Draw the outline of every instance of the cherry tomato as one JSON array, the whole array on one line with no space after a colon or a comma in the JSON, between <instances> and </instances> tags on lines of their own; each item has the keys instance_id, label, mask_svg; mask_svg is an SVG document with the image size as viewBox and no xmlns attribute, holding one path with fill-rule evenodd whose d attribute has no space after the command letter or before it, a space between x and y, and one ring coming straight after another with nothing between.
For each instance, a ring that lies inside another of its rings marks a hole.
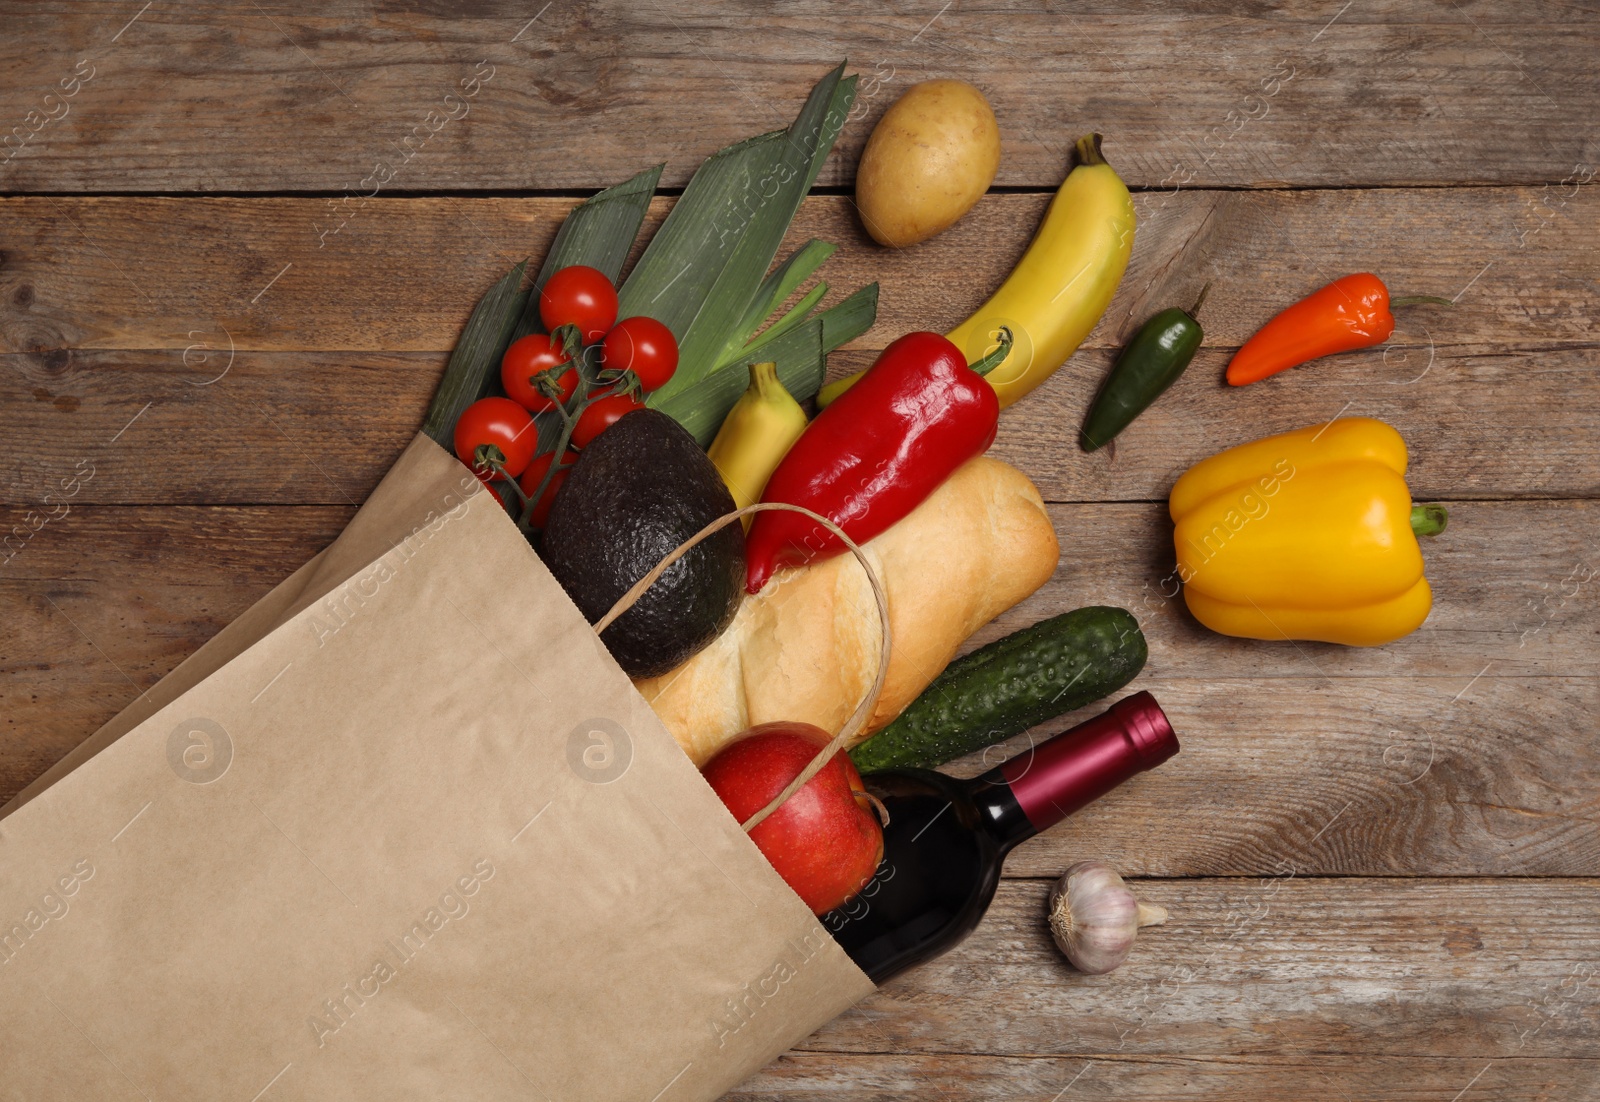
<instances>
[{"instance_id":1,"label":"cherry tomato","mask_svg":"<svg viewBox=\"0 0 1600 1102\"><path fill-rule=\"evenodd\" d=\"M568 450L563 460L564 466L553 475L545 492L535 504L531 517L533 527L544 529L554 499L569 472L570 464L576 461L578 453ZM537 492L555 455L554 451L535 457L518 481L524 493L530 496Z\"/></svg>"},{"instance_id":2,"label":"cherry tomato","mask_svg":"<svg viewBox=\"0 0 1600 1102\"><path fill-rule=\"evenodd\" d=\"M622 320L604 337L602 358L606 368L619 371L630 370L639 378L642 389L646 392L654 391L668 382L675 372L679 357L678 345L670 329L658 320L647 316L634 316Z\"/></svg>"},{"instance_id":3,"label":"cherry tomato","mask_svg":"<svg viewBox=\"0 0 1600 1102\"><path fill-rule=\"evenodd\" d=\"M539 307L541 319L547 330L553 332L562 325L572 324L577 327L585 344L597 343L615 323L618 309L618 296L609 279L597 269L584 265L573 265L558 270L548 279L541 290Z\"/></svg>"},{"instance_id":4,"label":"cherry tomato","mask_svg":"<svg viewBox=\"0 0 1600 1102\"><path fill-rule=\"evenodd\" d=\"M578 448L586 446L605 430L626 414L646 407L639 401L628 394L616 394L599 399L588 406L579 417L572 433L571 443Z\"/></svg>"},{"instance_id":5,"label":"cherry tomato","mask_svg":"<svg viewBox=\"0 0 1600 1102\"><path fill-rule=\"evenodd\" d=\"M531 415L520 405L508 398L488 397L476 401L461 414L454 431L455 452L460 460L486 481L496 475L483 459L498 459L506 474L514 478L525 470L532 458L537 444L537 435Z\"/></svg>"},{"instance_id":6,"label":"cherry tomato","mask_svg":"<svg viewBox=\"0 0 1600 1102\"><path fill-rule=\"evenodd\" d=\"M540 412L553 409L556 402L536 384L533 376L569 362L561 341L546 334L530 334L512 343L502 358L501 381L507 395L530 412ZM575 366L557 375L556 381L562 403L569 400L577 388L579 377Z\"/></svg>"}]
</instances>

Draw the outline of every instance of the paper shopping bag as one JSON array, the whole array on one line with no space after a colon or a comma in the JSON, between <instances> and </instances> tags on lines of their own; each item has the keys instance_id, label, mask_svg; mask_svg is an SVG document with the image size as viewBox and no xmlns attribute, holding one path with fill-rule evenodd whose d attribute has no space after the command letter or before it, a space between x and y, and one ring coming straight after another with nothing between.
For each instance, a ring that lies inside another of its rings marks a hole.
<instances>
[{"instance_id":1,"label":"paper shopping bag","mask_svg":"<svg viewBox=\"0 0 1600 1102\"><path fill-rule=\"evenodd\" d=\"M497 504L453 457L419 435L339 538L0 811L0 1097L35 1100L610 1100L712 1100L871 990L871 985L760 856Z\"/></svg>"}]
</instances>

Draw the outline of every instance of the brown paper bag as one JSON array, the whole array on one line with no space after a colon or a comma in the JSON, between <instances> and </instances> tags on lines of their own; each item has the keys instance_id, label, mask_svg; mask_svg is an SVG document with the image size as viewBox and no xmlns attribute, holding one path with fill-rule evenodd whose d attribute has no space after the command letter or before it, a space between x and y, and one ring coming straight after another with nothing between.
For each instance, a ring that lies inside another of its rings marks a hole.
<instances>
[{"instance_id":1,"label":"brown paper bag","mask_svg":"<svg viewBox=\"0 0 1600 1102\"><path fill-rule=\"evenodd\" d=\"M419 435L339 538L0 812L0 1097L36 1100L391 1100L416 1099L686 1100L715 1098L873 989L726 812L506 516L456 459Z\"/></svg>"}]
</instances>

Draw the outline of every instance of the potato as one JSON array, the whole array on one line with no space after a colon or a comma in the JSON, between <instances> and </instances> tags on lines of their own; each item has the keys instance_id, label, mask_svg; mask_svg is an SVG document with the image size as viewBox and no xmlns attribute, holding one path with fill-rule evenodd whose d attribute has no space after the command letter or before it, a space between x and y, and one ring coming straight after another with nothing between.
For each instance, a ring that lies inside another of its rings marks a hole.
<instances>
[{"instance_id":1,"label":"potato","mask_svg":"<svg viewBox=\"0 0 1600 1102\"><path fill-rule=\"evenodd\" d=\"M969 83L953 80L932 80L909 87L878 121L861 156L856 182L856 201L865 227L875 240L890 247L906 247L934 236L951 226L975 204L994 180L1001 152L996 118L983 93Z\"/></svg>"}]
</instances>

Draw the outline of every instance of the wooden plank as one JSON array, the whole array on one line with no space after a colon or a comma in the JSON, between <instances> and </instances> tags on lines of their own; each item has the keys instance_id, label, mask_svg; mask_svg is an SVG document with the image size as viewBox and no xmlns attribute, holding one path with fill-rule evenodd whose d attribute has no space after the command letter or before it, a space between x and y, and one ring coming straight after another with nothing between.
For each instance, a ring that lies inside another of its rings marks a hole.
<instances>
[{"instance_id":1,"label":"wooden plank","mask_svg":"<svg viewBox=\"0 0 1600 1102\"><path fill-rule=\"evenodd\" d=\"M1248 387L1228 387L1221 379L1230 351L1203 349L1182 378L1107 448L1088 455L1077 444L1078 429L1116 355L1112 350L1080 352L1046 384L1004 414L992 454L1024 469L1051 501L1164 500L1178 477L1193 463L1233 445L1341 417L1375 417L1399 429L1409 448L1408 482L1416 499L1600 497L1600 442L1592 428L1600 422L1600 387L1594 386L1600 353L1589 347L1541 349L1440 345L1363 351L1315 363Z\"/></svg>"},{"instance_id":2,"label":"wooden plank","mask_svg":"<svg viewBox=\"0 0 1600 1102\"><path fill-rule=\"evenodd\" d=\"M1600 775L1592 750L1592 717L1600 707L1591 505L1569 503L1459 505L1455 525L1428 554L1439 602L1428 626L1388 648L1357 649L1230 640L1204 630L1175 602L1141 590L1162 557L1163 536L1157 506L1059 506L1053 511L1067 551L1058 575L1041 592L980 633L974 642L1087 603L1122 603L1136 609L1151 641L1151 663L1131 688L1151 689L1168 709L1184 743L1183 754L1015 853L1009 866L1016 875L1050 875L1081 856L1097 856L1144 875L1254 874L1286 859L1305 873L1594 874L1600 867L1594 796ZM352 508L71 508L50 521L0 569L0 606L4 611L0 797L14 793L333 538ZM1020 736L988 757L1027 751L1027 736ZM952 767L965 775L985 767L977 755ZM1093 705L1048 727L1053 731L1099 710Z\"/></svg>"},{"instance_id":3,"label":"wooden plank","mask_svg":"<svg viewBox=\"0 0 1600 1102\"><path fill-rule=\"evenodd\" d=\"M226 343L221 348L183 353L78 351L56 357L3 357L15 370L0 372L0 394L16 451L3 493L8 500L52 504L63 496L62 478L85 472L74 503L320 503L348 505L362 503L418 431L444 366L440 354L360 352L239 353L230 365Z\"/></svg>"},{"instance_id":4,"label":"wooden plank","mask_svg":"<svg viewBox=\"0 0 1600 1102\"><path fill-rule=\"evenodd\" d=\"M1389 418L1413 443L1415 492L1428 497L1591 496L1600 491L1600 446L1589 428L1600 413L1600 392L1594 388L1593 311L1583 277L1600 253L1600 219L1568 219L1522 248L1495 248L1496 218L1515 216L1519 191L1477 190L1182 195L1157 211L1140 236L1131 273L1089 346L1028 400L1006 412L996 454L1027 469L1051 500L1159 499L1186 465L1233 442L1350 413ZM11 350L0 383L22 459L5 491L9 499L38 501L63 468L104 453L113 473L87 487L88 501L359 502L420 422L450 343L479 292L512 257L492 253L514 240L538 254L571 200L396 200L330 247L339 257L289 245L318 216L304 200L29 199L0 201L0 337ZM884 286L880 322L856 350L835 355L836 373L864 365L889 337L916 327L951 325L1005 275L1043 204L1039 196L993 196L948 237L909 257L862 245L843 199L809 199L790 242L818 236L846 242L826 274L842 290L879 278ZM1392 346L1320 363L1245 389L1219 383L1228 351L1280 306L1334 273L1368 265L1379 256L1396 287L1465 292L1457 309L1405 318ZM1216 282L1204 315L1212 343L1178 385L1110 450L1086 457L1074 445L1075 430L1119 343L1154 308L1188 299L1203 279ZM197 242L198 264L174 254L170 240ZM336 436L342 445L335 464L317 446ZM1421 227L1386 245L1398 224ZM1294 249L1320 256L1315 272ZM116 436L123 461L105 451Z\"/></svg>"},{"instance_id":5,"label":"wooden plank","mask_svg":"<svg viewBox=\"0 0 1600 1102\"><path fill-rule=\"evenodd\" d=\"M883 1102L888 1099L933 1098L946 1102L1015 1102L1016 1098L1055 1102L1116 1102L1157 1099L1173 1102L1282 1102L1308 1098L1381 1100L1385 1102L1452 1102L1456 1099L1495 1099L1501 1102L1545 1102L1550 1099L1590 1097L1600 1090L1600 1062L1584 1059L1377 1057L1361 1054L1293 1053L1198 1057L1102 1053L1087 1057L998 1057L962 1054L927 1056L790 1052L745 1082L723 1102L758 1102L825 1097L836 1102Z\"/></svg>"},{"instance_id":6,"label":"wooden plank","mask_svg":"<svg viewBox=\"0 0 1600 1102\"><path fill-rule=\"evenodd\" d=\"M1321 1053L1462 1062L1456 1092L1478 1071L1498 1060L1596 1060L1600 1048L1600 964L1594 958L1600 883L1593 880L1302 879L1286 876L1252 879L1133 882L1135 893L1172 910L1167 925L1142 931L1128 962L1111 974L1088 978L1071 969L1050 940L1044 921L1049 881L1005 881L978 931L951 953L902 975L822 1029L799 1048L817 1052L1103 1057L1113 1061L1187 1056L1300 1061ZM1499 1097L1499 1084L1486 1072L1480 1097ZM1304 1087L1283 1097L1342 1097ZM1165 1097L1141 1085L1142 1097Z\"/></svg>"},{"instance_id":7,"label":"wooden plank","mask_svg":"<svg viewBox=\"0 0 1600 1102\"><path fill-rule=\"evenodd\" d=\"M1600 870L1600 835L1595 796L1600 770L1593 751L1593 717L1600 708L1600 682L1594 678L1496 677L1492 669L1472 684L1476 669L1450 681L1416 678L1139 678L1128 687L1152 691L1171 718L1184 749L1174 760L1126 785L1015 852L1007 867L1014 875L1055 875L1073 861L1093 857L1147 875L1252 875L1287 866L1307 875L1592 875ZM989 765L1028 748L1025 735L989 753ZM1047 728L1053 732L1097 713L1092 706ZM959 773L975 774L983 762L963 761Z\"/></svg>"},{"instance_id":8,"label":"wooden plank","mask_svg":"<svg viewBox=\"0 0 1600 1102\"><path fill-rule=\"evenodd\" d=\"M0 351L47 354L64 349L161 349L176 354L202 343L245 350L362 350L448 352L479 295L517 259L542 255L573 198L379 198L335 216L320 199L39 198L0 199ZM1085 347L1116 348L1150 312L1191 302L1203 282L1214 284L1202 316L1210 348L1235 348L1284 305L1346 272L1377 268L1397 291L1460 297L1456 309L1418 308L1404 318L1390 344L1403 349L1484 344L1532 351L1563 342L1593 344L1600 329L1591 292L1600 240L1600 188L1579 188L1560 203L1532 187L1244 192L1194 191L1143 197L1133 261L1107 316ZM869 243L845 197L813 196L805 200L785 245L791 249L816 236L842 246L821 273L838 294L876 280L882 287L878 325L854 346L874 350L909 329L951 329L983 301L1020 258L1049 200L1044 194L991 194L950 232L918 248L890 251ZM1395 352L1381 378L1400 382L1418 375L1420 359ZM652 206L647 235L671 205L662 198Z\"/></svg>"},{"instance_id":9,"label":"wooden plank","mask_svg":"<svg viewBox=\"0 0 1600 1102\"><path fill-rule=\"evenodd\" d=\"M1063 610L1095 604L1122 606L1136 613L1151 646L1147 675L1203 679L1301 677L1330 681L1356 677L1427 678L1454 693L1488 662L1495 677L1594 676L1600 673L1600 654L1587 644L1600 633L1600 560L1594 553L1600 510L1594 502L1457 503L1452 506L1452 523L1442 535L1423 541L1428 576L1436 597L1433 610L1421 630L1384 647L1350 647L1317 643L1272 643L1223 637L1201 626L1187 611L1176 582L1172 527L1164 504L1128 505L1069 504L1049 507L1063 550L1056 574L1041 590L978 632L971 643L977 645Z\"/></svg>"},{"instance_id":10,"label":"wooden plank","mask_svg":"<svg viewBox=\"0 0 1600 1102\"><path fill-rule=\"evenodd\" d=\"M0 676L0 775L4 801L48 768L336 536L354 512L354 508L308 510L258 510L248 516L231 509L188 509L177 525L164 509L71 510L65 516L49 518L18 551L15 532L7 549L14 555L0 570Z\"/></svg>"},{"instance_id":11,"label":"wooden plank","mask_svg":"<svg viewBox=\"0 0 1600 1102\"><path fill-rule=\"evenodd\" d=\"M80 490L81 502L345 504L364 500L419 426L444 364L442 353L240 352L224 377L207 386L228 365L225 348L189 353L95 351L0 357L0 388L14 460L0 480L6 500L38 502L82 461L97 472ZM1589 497L1600 495L1600 389L1592 385L1598 357L1590 348L1565 348L1531 354L1445 348L1404 352L1426 374L1413 385L1390 385L1382 352L1361 353L1259 386L1228 389L1218 381L1226 353L1204 351L1186 376L1110 448L1088 456L1076 444L1076 429L1114 353L1082 353L1036 393L1004 413L993 455L1019 466L1052 501L1162 501L1180 472L1206 455L1257 436L1346 416L1375 416L1396 426L1411 445L1410 485L1418 499ZM871 353L835 355L837 370L871 361Z\"/></svg>"},{"instance_id":12,"label":"wooden plank","mask_svg":"<svg viewBox=\"0 0 1600 1102\"><path fill-rule=\"evenodd\" d=\"M1155 691L1176 722L1185 752L1013 854L993 912L965 946L889 985L729 1097L1170 1098L1568 1098L1600 1093L1595 716L1600 709L1594 503L1600 489L1594 288L1600 232L1594 177L1597 13L1558 7L1533 18L1502 0L1241 10L1219 3L822 8L735 3L517 8L501 0L420 12L335 2L311 15L248 4L179 9L43 4L8 18L0 90L25 130L81 57L95 74L20 156L0 165L0 189L52 193L0 202L0 385L13 471L0 493L1 531L22 530L0 554L0 800L40 772L335 535L414 431L460 325L480 292L513 260L542 252L574 196L666 159L669 187L720 145L787 121L814 79L848 50L863 73L863 102L819 182L846 191L868 128L901 87L931 76L976 78L995 100L1006 144L999 184L1036 193L995 195L935 244L891 254L865 240L844 195L808 199L790 240L834 239L833 296L875 278L884 284L880 325L834 360L835 374L863 365L900 331L950 327L1001 281L1026 243L1078 133L1101 128L1111 160L1142 191L1136 256L1117 300L1081 355L1005 421L994 453L1026 468L1050 500L1065 552L1055 579L971 642L1087 602L1133 606L1151 639L1151 664L1132 687ZM1383 416L1408 436L1416 496L1452 501L1453 528L1426 549L1439 603L1423 631L1373 650L1230 641L1199 628L1170 594L1170 533L1160 500L1184 466L1233 442L1343 414ZM1398 291L1455 295L1457 309L1406 315L1387 351L1357 354L1235 392L1217 383L1226 354L1281 305L1339 273L1371 268ZM1185 303L1209 279L1208 346L1184 380L1109 451L1083 457L1072 435L1117 346L1155 308ZM1174 913L1113 976L1084 978L1063 965L1041 923L1049 876L1088 856L1110 860ZM312 187L332 198L75 199L70 192L291 191ZM416 126L487 68L466 117ZM396 197L448 189L558 190L562 197Z\"/></svg>"},{"instance_id":13,"label":"wooden plank","mask_svg":"<svg viewBox=\"0 0 1600 1102\"><path fill-rule=\"evenodd\" d=\"M1113 160L1139 185L1555 182L1597 157L1588 118L1595 98L1595 13L1573 5L1544 9L1532 20L1505 0L1479 0L1441 8L1414 0L1242 10L1217 0L1164 5L1003 3L974 6L824 5L773 11L754 1L685 5L530 6L503 0L429 10L366 7L346 0L305 11L237 4L140 10L114 5L34 4L10 17L0 92L23 150L0 175L7 190L368 190L379 163L386 189L587 188L614 182L647 163L668 162L667 182L680 185L699 160L723 145L788 123L812 83L847 54L863 76L862 106L820 182L848 184L860 146L880 112L906 84L938 76L977 80L993 101L1006 143L999 182L1015 186L1054 186L1073 138L1095 127L1110 134ZM46 100L83 60L90 78L69 99Z\"/></svg>"},{"instance_id":14,"label":"wooden plank","mask_svg":"<svg viewBox=\"0 0 1600 1102\"><path fill-rule=\"evenodd\" d=\"M1144 676L1165 679L1289 678L1332 683L1354 678L1426 679L1435 691L1457 692L1488 664L1488 678L1591 678L1600 673L1593 641L1600 632L1600 564L1594 556L1597 506L1587 502L1467 503L1456 503L1450 528L1424 549L1436 604L1424 627L1402 640L1378 649L1231 639L1201 627L1174 592L1171 526L1161 505L1056 505L1050 509L1064 551L1056 573L1037 593L983 628L968 643L973 647L1062 611L1095 603L1132 609L1149 640L1151 658ZM353 508L107 508L61 500L58 506L0 511L0 532L8 532L0 583L37 594L70 580L76 599L109 608L156 599L159 609L141 602L129 611L193 625L181 645L193 650L238 612L326 544ZM130 645L137 648L139 621L131 621Z\"/></svg>"},{"instance_id":15,"label":"wooden plank","mask_svg":"<svg viewBox=\"0 0 1600 1102\"><path fill-rule=\"evenodd\" d=\"M1038 592L979 631L967 644L974 647L1061 611L1098 603L1125 607L1137 614L1151 648L1145 676L1161 679L1305 679L1333 683L1355 678L1426 679L1436 690L1456 693L1488 663L1488 678L1589 678L1600 674L1600 661L1591 643L1600 631L1600 565L1593 556L1596 505L1579 502L1491 503L1457 503L1451 527L1425 548L1435 607L1419 632L1381 648L1231 639L1199 626L1172 590L1171 528L1160 505L1058 505L1050 508L1064 551L1056 573ZM190 625L176 644L191 650L332 539L352 507L252 508L85 507L64 499L65 516L51 516L51 507L0 511L0 531L9 532L0 577L12 595L46 592L70 583L74 600L151 616L151 623L129 622L131 651L117 661L137 662L138 632L164 622Z\"/></svg>"}]
</instances>

